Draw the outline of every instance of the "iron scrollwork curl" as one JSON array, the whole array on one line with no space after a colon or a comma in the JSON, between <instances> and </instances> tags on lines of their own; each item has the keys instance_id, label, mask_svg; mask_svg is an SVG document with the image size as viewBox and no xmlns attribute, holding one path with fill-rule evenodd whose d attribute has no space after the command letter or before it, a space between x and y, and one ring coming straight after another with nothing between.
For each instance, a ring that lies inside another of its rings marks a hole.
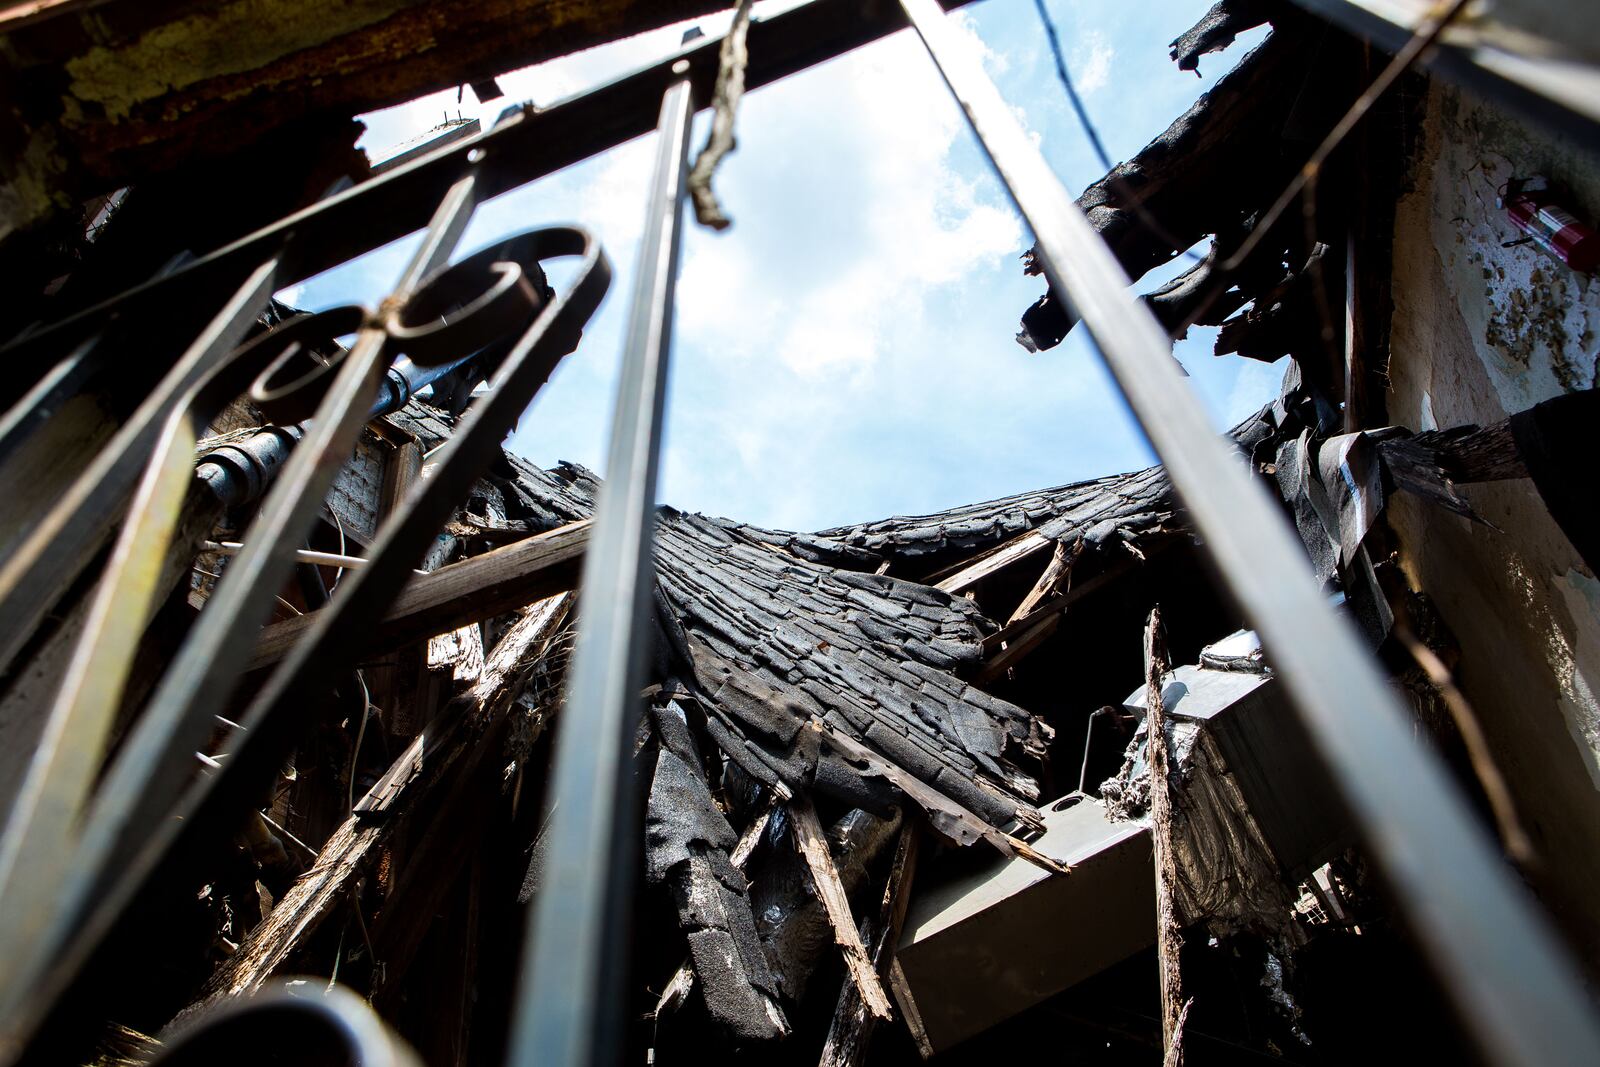
<instances>
[{"instance_id":1,"label":"iron scrollwork curl","mask_svg":"<svg viewBox=\"0 0 1600 1067\"><path fill-rule=\"evenodd\" d=\"M86 964L109 945L113 930L159 873L192 861L267 786L318 703L312 698L332 670L348 665L355 639L381 618L454 508L458 489L478 478L559 360L571 351L610 284L610 263L590 234L572 227L536 229L498 242L452 265L439 265L472 208L470 176L445 204L397 291L377 312L351 306L295 318L226 354L172 405L145 467L74 657L75 674L62 689L47 730L60 745L30 768L31 795L58 817L39 820L40 803L17 806L4 842L12 863L0 870L8 908L19 902L37 917L31 928L8 915L0 934L11 940L12 976L7 995L18 1041L53 1014L57 1019L87 986ZM195 778L192 759L241 677L250 646L339 467L350 454L395 355L426 372L454 369L473 359L473 377L488 373L488 388L464 411L454 436L436 455L437 475L418 484L377 533L366 567L352 573L306 635L261 686L229 740L230 758L219 772ZM191 560L194 548L178 531L185 491L194 483L194 446L222 408L246 391L280 418L309 417L305 436L283 467L202 617L171 664L91 797L89 792L139 639L154 609L162 558L170 552ZM580 260L569 291L557 296L549 287L540 263L562 256ZM311 348L355 331L356 343L325 363L308 358ZM43 866L27 860L48 853Z\"/></svg>"}]
</instances>

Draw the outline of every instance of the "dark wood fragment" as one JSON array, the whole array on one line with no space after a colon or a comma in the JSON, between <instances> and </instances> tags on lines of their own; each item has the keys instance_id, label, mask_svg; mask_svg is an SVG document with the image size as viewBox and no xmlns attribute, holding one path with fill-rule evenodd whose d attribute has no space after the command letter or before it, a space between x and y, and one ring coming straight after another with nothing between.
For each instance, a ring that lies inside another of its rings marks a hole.
<instances>
[{"instance_id":1,"label":"dark wood fragment","mask_svg":"<svg viewBox=\"0 0 1600 1067\"><path fill-rule=\"evenodd\" d=\"M1196 24L1171 43L1171 57L1181 70L1194 70L1198 74L1199 57L1210 53L1222 51L1232 44L1238 34L1265 23L1272 13L1273 6L1263 0L1218 0Z\"/></svg>"}]
</instances>

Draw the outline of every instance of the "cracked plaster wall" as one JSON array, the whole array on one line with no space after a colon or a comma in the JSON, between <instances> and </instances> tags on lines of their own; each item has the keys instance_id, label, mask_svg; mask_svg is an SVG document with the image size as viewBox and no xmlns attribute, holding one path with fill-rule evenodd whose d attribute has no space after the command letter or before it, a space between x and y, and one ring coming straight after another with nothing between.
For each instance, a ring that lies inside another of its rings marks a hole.
<instances>
[{"instance_id":1,"label":"cracked plaster wall","mask_svg":"<svg viewBox=\"0 0 1600 1067\"><path fill-rule=\"evenodd\" d=\"M1495 203L1496 190L1508 177L1545 174L1571 190L1570 209L1591 224L1600 216L1600 159L1467 95L1435 84L1427 100L1424 143L1412 163L1413 190L1401 200L1396 217L1390 411L1392 420L1417 430L1468 423L1487 425L1553 396L1595 386L1600 342L1600 278L1575 273L1532 245L1502 246L1519 235ZM1399 493L1391 502L1390 521L1401 542L1401 561L1412 583L1432 596L1461 642L1460 683L1479 714L1545 865L1534 886L1591 962L1600 954L1600 806L1600 585L1550 517L1531 481L1521 479L1461 487L1492 530Z\"/></svg>"}]
</instances>

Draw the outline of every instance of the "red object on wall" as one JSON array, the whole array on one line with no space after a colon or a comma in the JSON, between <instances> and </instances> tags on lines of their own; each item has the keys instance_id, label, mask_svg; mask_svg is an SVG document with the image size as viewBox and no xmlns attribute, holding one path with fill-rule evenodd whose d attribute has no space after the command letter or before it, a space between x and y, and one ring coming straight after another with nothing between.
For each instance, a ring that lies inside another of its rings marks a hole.
<instances>
[{"instance_id":1,"label":"red object on wall","mask_svg":"<svg viewBox=\"0 0 1600 1067\"><path fill-rule=\"evenodd\" d=\"M1557 202L1555 195L1544 180L1535 178L1507 183L1500 194L1500 203L1515 226L1541 247L1572 269L1581 272L1593 272L1600 264L1600 234L1580 221Z\"/></svg>"}]
</instances>

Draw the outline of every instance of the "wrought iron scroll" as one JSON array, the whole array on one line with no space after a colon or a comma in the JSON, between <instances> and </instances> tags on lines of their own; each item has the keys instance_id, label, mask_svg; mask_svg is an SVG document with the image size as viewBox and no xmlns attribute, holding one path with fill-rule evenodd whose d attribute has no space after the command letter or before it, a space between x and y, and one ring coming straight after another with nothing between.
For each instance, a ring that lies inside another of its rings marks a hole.
<instances>
[{"instance_id":1,"label":"wrought iron scroll","mask_svg":"<svg viewBox=\"0 0 1600 1067\"><path fill-rule=\"evenodd\" d=\"M900 1L1014 201L1034 231L1045 276L1085 322L1183 501L1225 586L1257 631L1297 710L1402 909L1469 1029L1498 1062L1534 1065L1590 1062L1600 1043L1600 1027L1573 965L1437 761L1412 736L1399 700L1345 618L1338 617L1320 593L1300 545L1264 491L1231 456L1171 358L1170 342L1107 246L1082 214L982 69L977 53L951 26L934 0Z\"/></svg>"},{"instance_id":2,"label":"wrought iron scroll","mask_svg":"<svg viewBox=\"0 0 1600 1067\"><path fill-rule=\"evenodd\" d=\"M48 519L53 529L69 530L105 492L133 498L0 850L0 942L9 963L0 980L4 1059L13 1059L47 1016L63 1020L94 984L88 965L158 872L188 861L259 793L305 728L319 686L347 660L359 635L380 618L456 505L459 488L475 481L562 355L571 350L610 282L609 264L589 235L571 228L535 230L503 240L451 266L444 265L477 204L478 170L473 166L451 188L390 297L376 310L345 308L297 319L231 353L224 347L267 301L276 264L261 267L124 430L126 448L84 474ZM192 780L193 757L241 677L253 641L338 470L344 465L399 352L421 371L458 366L467 356L486 361L490 388L465 411L451 440L436 454L437 476L420 483L380 530L369 557L253 699L229 741L230 758L215 775ZM212 417L248 385L252 400L279 417L310 420L246 534L245 542L92 795L91 790L134 650L152 611L165 556L195 549L178 537L178 516L194 478L194 445ZM556 298L545 282L540 262L557 256L581 260L569 291ZM327 365L305 359L306 345L355 332L353 347ZM114 508L98 527L108 533L119 516Z\"/></svg>"}]
</instances>

